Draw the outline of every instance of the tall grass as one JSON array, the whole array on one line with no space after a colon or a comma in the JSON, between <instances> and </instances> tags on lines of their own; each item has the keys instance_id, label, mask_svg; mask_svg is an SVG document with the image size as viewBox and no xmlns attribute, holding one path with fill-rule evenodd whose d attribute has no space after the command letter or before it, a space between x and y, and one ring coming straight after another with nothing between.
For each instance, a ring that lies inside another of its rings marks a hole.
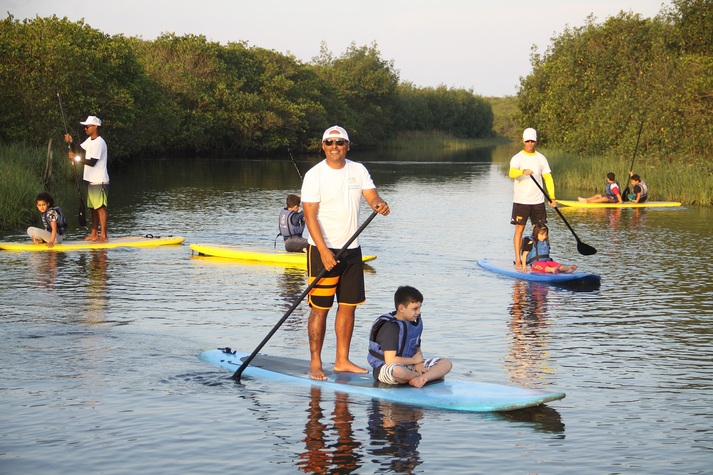
<instances>
[{"instance_id":1,"label":"tall grass","mask_svg":"<svg viewBox=\"0 0 713 475\"><path fill-rule=\"evenodd\" d=\"M418 150L422 149L439 150L464 150L487 147L508 143L508 139L502 137L498 137L471 139L458 138L446 133L432 132L409 131L398 133L397 140L391 141L387 141L378 148L389 150L390 149L414 149Z\"/></svg>"},{"instance_id":2,"label":"tall grass","mask_svg":"<svg viewBox=\"0 0 713 475\"><path fill-rule=\"evenodd\" d=\"M713 165L702 163L676 163L660 160L641 160L634 160L633 172L641 176L649 188L649 201L678 201L684 204L709 206L713 205ZM603 192L607 172L614 172L621 186L625 188L629 182L628 169L631 164L631 159L607 157L574 157L570 154L556 151L544 151L552 168L555 181L559 187L589 191L594 194Z\"/></svg>"},{"instance_id":3,"label":"tall grass","mask_svg":"<svg viewBox=\"0 0 713 475\"><path fill-rule=\"evenodd\" d=\"M43 182L48 152L46 147L35 147L18 144L10 145L0 144L0 229L21 228L39 220L35 204L36 195L45 189ZM59 181L67 179L69 169L68 160L60 160L66 155L60 150L53 150L53 165L52 180ZM58 204L62 204L57 200L59 196L54 196Z\"/></svg>"}]
</instances>

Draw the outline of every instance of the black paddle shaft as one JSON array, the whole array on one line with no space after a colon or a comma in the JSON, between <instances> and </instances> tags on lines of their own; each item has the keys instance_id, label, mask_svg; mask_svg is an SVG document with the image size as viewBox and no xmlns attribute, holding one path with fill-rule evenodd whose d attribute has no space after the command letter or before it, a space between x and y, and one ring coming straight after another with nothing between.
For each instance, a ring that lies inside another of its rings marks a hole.
<instances>
[{"instance_id":1,"label":"black paddle shaft","mask_svg":"<svg viewBox=\"0 0 713 475\"><path fill-rule=\"evenodd\" d=\"M580 254L585 255L594 255L597 251L595 248L582 242L577 235L563 215L560 210L556 206L556 202L554 209L559 215L577 241L577 249ZM535 178L534 176L530 175L533 181L543 194L548 201L548 203L552 201L547 193Z\"/></svg>"},{"instance_id":2,"label":"black paddle shaft","mask_svg":"<svg viewBox=\"0 0 713 475\"><path fill-rule=\"evenodd\" d=\"M290 148L288 146L288 153L300 178L303 182L303 177L295 160L293 156Z\"/></svg>"},{"instance_id":3,"label":"black paddle shaft","mask_svg":"<svg viewBox=\"0 0 713 475\"><path fill-rule=\"evenodd\" d=\"M79 183L79 179L76 166L74 160L72 164L75 182L77 189L79 204L78 217L78 221L80 225L86 227L86 213L84 199L81 192L81 188ZM61 98L59 91L57 91L57 97L58 97L61 114L66 134L69 135L66 121ZM70 146L68 143L68 149Z\"/></svg>"},{"instance_id":4,"label":"black paddle shaft","mask_svg":"<svg viewBox=\"0 0 713 475\"><path fill-rule=\"evenodd\" d=\"M327 269L322 269L307 288L303 292L295 301L289 309L255 349L244 361L232 377L239 383L242 373L258 353L286 320L306 296L319 282L327 273ZM345 244L335 255L336 260L346 251L348 247L377 215L379 211L373 211L372 213Z\"/></svg>"},{"instance_id":5,"label":"black paddle shaft","mask_svg":"<svg viewBox=\"0 0 713 475\"><path fill-rule=\"evenodd\" d=\"M642 120L638 134L636 143L632 158L632 160L629 168L629 172L633 171L634 160L635 160L644 123L644 121ZM622 195L623 202L628 200L628 195L630 191L629 178L626 179L627 184Z\"/></svg>"}]
</instances>

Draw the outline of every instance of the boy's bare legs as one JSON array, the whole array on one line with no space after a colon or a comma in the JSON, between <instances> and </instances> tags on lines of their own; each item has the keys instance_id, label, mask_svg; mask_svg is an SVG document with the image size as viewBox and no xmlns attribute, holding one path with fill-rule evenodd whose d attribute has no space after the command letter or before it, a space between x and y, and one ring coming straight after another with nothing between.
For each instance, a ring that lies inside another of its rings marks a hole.
<instances>
[{"instance_id":1,"label":"boy's bare legs","mask_svg":"<svg viewBox=\"0 0 713 475\"><path fill-rule=\"evenodd\" d=\"M419 388L423 387L427 382L435 380L442 379L445 375L449 373L452 368L452 363L446 359L441 359L438 363L423 373L411 370L405 366L396 366L393 371L394 378L401 384L407 384Z\"/></svg>"}]
</instances>

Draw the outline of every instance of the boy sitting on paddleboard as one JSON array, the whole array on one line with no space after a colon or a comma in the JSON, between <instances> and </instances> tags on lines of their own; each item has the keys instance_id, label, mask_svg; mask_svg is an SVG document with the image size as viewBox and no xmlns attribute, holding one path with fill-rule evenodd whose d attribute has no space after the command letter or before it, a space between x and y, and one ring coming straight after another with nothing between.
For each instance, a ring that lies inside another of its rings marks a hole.
<instances>
[{"instance_id":1,"label":"boy sitting on paddleboard","mask_svg":"<svg viewBox=\"0 0 713 475\"><path fill-rule=\"evenodd\" d=\"M36 197L36 205L41 214L41 218L44 228L28 227L27 233L35 244L46 243L46 247L51 248L56 244L62 243L64 234L67 228L67 222L64 214L60 207L54 205L53 197L49 193L43 192Z\"/></svg>"},{"instance_id":2,"label":"boy sitting on paddleboard","mask_svg":"<svg viewBox=\"0 0 713 475\"><path fill-rule=\"evenodd\" d=\"M283 236L285 244L285 250L291 252L306 252L308 245L308 240L302 236L305 228L304 213L299 210L301 200L299 196L293 194L289 194L286 199L286 206L280 213L278 222L280 233Z\"/></svg>"},{"instance_id":3,"label":"boy sitting on paddleboard","mask_svg":"<svg viewBox=\"0 0 713 475\"><path fill-rule=\"evenodd\" d=\"M396 310L378 317L373 324L370 334L368 361L373 368L374 379L386 384L394 385L405 384L420 388L430 381L441 379L452 369L452 362L443 358L424 359L421 349L421 335L423 328L421 310L423 295L415 288L408 286L399 286L394 295L394 302Z\"/></svg>"},{"instance_id":4,"label":"boy sitting on paddleboard","mask_svg":"<svg viewBox=\"0 0 713 475\"><path fill-rule=\"evenodd\" d=\"M578 197L578 201L581 203L623 203L623 199L621 195L621 188L618 181L616 181L614 172L607 173L607 178L604 193L594 195L588 198Z\"/></svg>"}]
</instances>

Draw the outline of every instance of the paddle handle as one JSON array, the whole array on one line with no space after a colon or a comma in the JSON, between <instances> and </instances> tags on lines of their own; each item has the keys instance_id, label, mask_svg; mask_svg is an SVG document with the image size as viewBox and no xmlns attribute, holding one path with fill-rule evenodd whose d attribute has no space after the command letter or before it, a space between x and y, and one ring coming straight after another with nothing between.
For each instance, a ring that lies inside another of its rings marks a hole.
<instances>
[{"instance_id":1,"label":"paddle handle","mask_svg":"<svg viewBox=\"0 0 713 475\"><path fill-rule=\"evenodd\" d=\"M240 381L241 375L245 369L259 352L307 295L319 282L328 272L326 268L323 268L292 305L278 322L249 356L244 361L232 376L236 381ZM373 211L372 213L350 238L346 243L335 255L336 260L346 251L348 247L377 215L379 211Z\"/></svg>"}]
</instances>

